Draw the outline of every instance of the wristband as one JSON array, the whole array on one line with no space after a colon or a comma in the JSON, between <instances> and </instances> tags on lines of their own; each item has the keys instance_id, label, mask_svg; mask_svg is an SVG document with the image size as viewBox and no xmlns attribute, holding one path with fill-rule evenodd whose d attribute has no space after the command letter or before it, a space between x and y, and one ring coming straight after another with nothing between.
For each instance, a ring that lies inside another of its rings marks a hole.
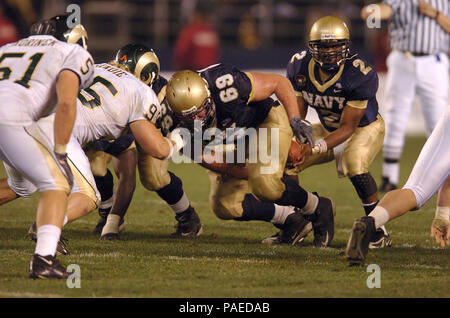
<instances>
[{"instance_id":1,"label":"wristband","mask_svg":"<svg viewBox=\"0 0 450 318\"><path fill-rule=\"evenodd\" d=\"M164 160L168 159L172 156L174 152L174 148L173 144L171 140L165 137L164 138L167 142L169 146L169 155L165 158L164 159Z\"/></svg>"},{"instance_id":2,"label":"wristband","mask_svg":"<svg viewBox=\"0 0 450 318\"><path fill-rule=\"evenodd\" d=\"M54 151L55 153L64 154L66 153L66 150L67 144L61 145L63 144L55 144L54 149Z\"/></svg>"},{"instance_id":3,"label":"wristband","mask_svg":"<svg viewBox=\"0 0 450 318\"><path fill-rule=\"evenodd\" d=\"M311 153L314 154L319 154L324 153L328 150L326 141L323 139L319 139L321 140L317 140L313 148L312 149Z\"/></svg>"},{"instance_id":4,"label":"wristband","mask_svg":"<svg viewBox=\"0 0 450 318\"><path fill-rule=\"evenodd\" d=\"M437 207L435 213L435 219L448 220L450 220L450 207L438 206Z\"/></svg>"}]
</instances>

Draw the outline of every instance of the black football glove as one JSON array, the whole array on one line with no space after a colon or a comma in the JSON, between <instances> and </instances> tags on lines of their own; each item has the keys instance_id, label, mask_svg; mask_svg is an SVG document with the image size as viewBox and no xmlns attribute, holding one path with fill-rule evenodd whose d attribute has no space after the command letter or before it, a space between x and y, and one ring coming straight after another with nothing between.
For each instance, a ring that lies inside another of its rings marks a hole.
<instances>
[{"instance_id":1,"label":"black football glove","mask_svg":"<svg viewBox=\"0 0 450 318\"><path fill-rule=\"evenodd\" d=\"M74 181L74 177L68 162L67 159L67 153L63 153L63 154L55 152L55 155L57 159L59 164L62 168L67 178L70 188L71 189L72 189Z\"/></svg>"},{"instance_id":2,"label":"black football glove","mask_svg":"<svg viewBox=\"0 0 450 318\"><path fill-rule=\"evenodd\" d=\"M315 143L312 127L311 123L308 121L303 119L299 116L295 116L290 120L290 124L292 129L295 136L301 143L305 143L307 142L310 144L311 148L314 147Z\"/></svg>"}]
</instances>

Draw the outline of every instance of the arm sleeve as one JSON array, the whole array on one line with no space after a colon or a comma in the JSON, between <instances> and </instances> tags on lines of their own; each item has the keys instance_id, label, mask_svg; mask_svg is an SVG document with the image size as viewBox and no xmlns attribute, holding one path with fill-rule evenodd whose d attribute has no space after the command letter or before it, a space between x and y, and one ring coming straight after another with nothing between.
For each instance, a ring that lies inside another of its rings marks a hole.
<instances>
[{"instance_id":1,"label":"arm sleeve","mask_svg":"<svg viewBox=\"0 0 450 318\"><path fill-rule=\"evenodd\" d=\"M92 56L85 50L81 46L74 44L73 48L64 61L62 65L62 70L67 69L73 71L79 77L80 81L80 89L88 87L92 81L93 77L94 69L94 62Z\"/></svg>"}]
</instances>

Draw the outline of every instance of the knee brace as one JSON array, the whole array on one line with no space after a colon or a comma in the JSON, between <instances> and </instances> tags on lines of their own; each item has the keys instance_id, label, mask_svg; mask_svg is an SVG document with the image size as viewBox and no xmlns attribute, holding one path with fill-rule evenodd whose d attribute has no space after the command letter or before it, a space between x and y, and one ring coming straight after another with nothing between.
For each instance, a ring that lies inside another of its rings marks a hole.
<instances>
[{"instance_id":1,"label":"knee brace","mask_svg":"<svg viewBox=\"0 0 450 318\"><path fill-rule=\"evenodd\" d=\"M372 195L377 192L377 185L370 173L366 173L358 175L349 178L351 181L358 194L359 198L363 200L370 197Z\"/></svg>"}]
</instances>

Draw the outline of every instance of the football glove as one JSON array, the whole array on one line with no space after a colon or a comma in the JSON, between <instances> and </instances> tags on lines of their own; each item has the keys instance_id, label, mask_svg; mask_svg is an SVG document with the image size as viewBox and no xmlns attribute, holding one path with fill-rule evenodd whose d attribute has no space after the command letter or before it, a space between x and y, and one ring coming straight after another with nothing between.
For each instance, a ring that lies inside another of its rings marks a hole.
<instances>
[{"instance_id":1,"label":"football glove","mask_svg":"<svg viewBox=\"0 0 450 318\"><path fill-rule=\"evenodd\" d=\"M59 164L63 170L67 178L70 188L71 189L72 189L74 181L74 177L68 162L67 157L67 153L62 153L54 152L55 154L55 156Z\"/></svg>"},{"instance_id":2,"label":"football glove","mask_svg":"<svg viewBox=\"0 0 450 318\"><path fill-rule=\"evenodd\" d=\"M307 120L303 119L299 116L295 116L290 120L290 124L294 134L299 140L302 144L307 142L310 144L311 148L313 148L315 144L313 132L311 123Z\"/></svg>"}]
</instances>

